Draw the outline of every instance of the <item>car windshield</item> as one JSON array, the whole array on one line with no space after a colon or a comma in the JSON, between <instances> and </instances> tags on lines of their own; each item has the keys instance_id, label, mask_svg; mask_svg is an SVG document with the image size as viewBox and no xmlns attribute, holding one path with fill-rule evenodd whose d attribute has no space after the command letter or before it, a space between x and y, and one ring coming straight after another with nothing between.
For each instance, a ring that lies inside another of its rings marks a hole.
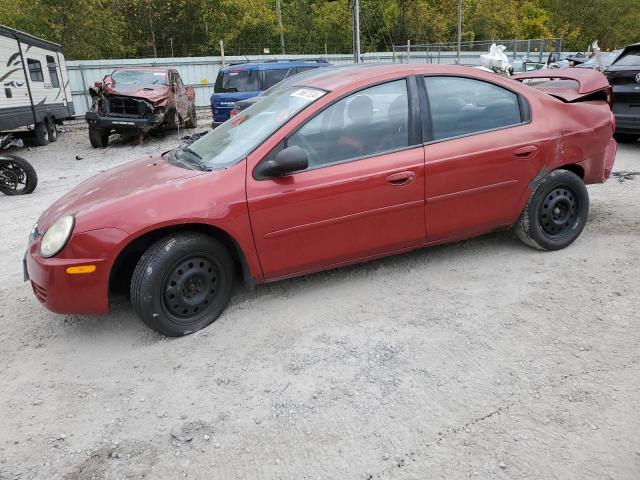
<instances>
[{"instance_id":1,"label":"car windshield","mask_svg":"<svg viewBox=\"0 0 640 480\"><path fill-rule=\"evenodd\" d=\"M165 72L157 71L133 70L119 70L114 72L111 76L115 84L126 85L158 85L156 84L166 85L166 81L167 77Z\"/></svg>"},{"instance_id":2,"label":"car windshield","mask_svg":"<svg viewBox=\"0 0 640 480\"><path fill-rule=\"evenodd\" d=\"M229 70L219 72L214 88L214 93L245 92L256 91L260 90L258 83L258 71L239 68L230 68Z\"/></svg>"},{"instance_id":3,"label":"car windshield","mask_svg":"<svg viewBox=\"0 0 640 480\"><path fill-rule=\"evenodd\" d=\"M271 95L235 116L192 144L190 148L200 159L202 164L209 169L220 169L225 168L236 163L244 158L269 136L296 114L326 93L322 90L305 87L292 87Z\"/></svg>"}]
</instances>

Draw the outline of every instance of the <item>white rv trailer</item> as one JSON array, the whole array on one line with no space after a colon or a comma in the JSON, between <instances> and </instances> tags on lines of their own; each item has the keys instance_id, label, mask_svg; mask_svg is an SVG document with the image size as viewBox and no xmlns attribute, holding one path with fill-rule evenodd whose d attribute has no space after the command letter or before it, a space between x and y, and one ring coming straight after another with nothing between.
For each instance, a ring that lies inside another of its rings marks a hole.
<instances>
[{"instance_id":1,"label":"white rv trailer","mask_svg":"<svg viewBox=\"0 0 640 480\"><path fill-rule=\"evenodd\" d=\"M33 131L37 145L44 145L57 139L57 124L74 116L74 111L70 86L61 45L0 25L0 133L26 126Z\"/></svg>"}]
</instances>

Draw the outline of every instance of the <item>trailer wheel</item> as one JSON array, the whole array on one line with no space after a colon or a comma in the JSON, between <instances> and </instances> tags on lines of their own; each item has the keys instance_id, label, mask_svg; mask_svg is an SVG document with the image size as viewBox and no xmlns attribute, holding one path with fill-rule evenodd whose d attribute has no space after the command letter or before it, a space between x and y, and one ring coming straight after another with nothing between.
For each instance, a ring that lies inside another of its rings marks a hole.
<instances>
[{"instance_id":1,"label":"trailer wheel","mask_svg":"<svg viewBox=\"0 0 640 480\"><path fill-rule=\"evenodd\" d=\"M39 146L44 146L48 144L50 140L49 135L46 124L46 119L42 122L36 123L34 126L34 131L36 143Z\"/></svg>"},{"instance_id":2,"label":"trailer wheel","mask_svg":"<svg viewBox=\"0 0 640 480\"><path fill-rule=\"evenodd\" d=\"M48 117L46 120L46 127L50 143L51 142L55 142L57 139L57 127L52 117Z\"/></svg>"},{"instance_id":3,"label":"trailer wheel","mask_svg":"<svg viewBox=\"0 0 640 480\"><path fill-rule=\"evenodd\" d=\"M89 128L89 138L92 148L104 148L108 146L109 138L109 131L107 130L90 125Z\"/></svg>"}]
</instances>

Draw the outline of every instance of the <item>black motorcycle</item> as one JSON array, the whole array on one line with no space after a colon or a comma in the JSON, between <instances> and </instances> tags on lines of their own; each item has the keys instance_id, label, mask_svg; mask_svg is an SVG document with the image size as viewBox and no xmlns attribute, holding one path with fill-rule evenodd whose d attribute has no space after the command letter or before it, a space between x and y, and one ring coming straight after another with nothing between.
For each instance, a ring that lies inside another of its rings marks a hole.
<instances>
[{"instance_id":1,"label":"black motorcycle","mask_svg":"<svg viewBox=\"0 0 640 480\"><path fill-rule=\"evenodd\" d=\"M20 195L32 193L37 185L38 180L37 175L32 165L23 158L13 155L0 153L0 192L9 195ZM6 137L0 137L0 149L10 146L15 141Z\"/></svg>"}]
</instances>

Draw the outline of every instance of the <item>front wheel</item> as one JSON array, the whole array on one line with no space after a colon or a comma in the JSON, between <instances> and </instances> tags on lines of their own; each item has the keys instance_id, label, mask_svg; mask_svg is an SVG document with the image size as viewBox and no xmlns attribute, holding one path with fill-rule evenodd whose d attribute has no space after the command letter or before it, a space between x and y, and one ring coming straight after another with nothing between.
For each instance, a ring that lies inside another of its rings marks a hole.
<instances>
[{"instance_id":1,"label":"front wheel","mask_svg":"<svg viewBox=\"0 0 640 480\"><path fill-rule=\"evenodd\" d=\"M109 138L109 131L101 128L90 125L88 130L90 143L93 148L104 148L108 146Z\"/></svg>"},{"instance_id":2,"label":"front wheel","mask_svg":"<svg viewBox=\"0 0 640 480\"><path fill-rule=\"evenodd\" d=\"M180 336L195 332L209 325L219 317L229 303L233 284L234 270L233 262L226 248L215 239L201 233L182 233L164 237L151 246L141 257L134 271L130 289L132 302L138 315L149 327L162 334L169 336Z\"/></svg>"},{"instance_id":3,"label":"front wheel","mask_svg":"<svg viewBox=\"0 0 640 480\"><path fill-rule=\"evenodd\" d=\"M587 190L581 178L572 172L560 169L551 172L542 180L532 194L515 228L516 235L526 244L532 247L544 250L557 250L567 247L580 235L586 223L589 209L589 199Z\"/></svg>"},{"instance_id":4,"label":"front wheel","mask_svg":"<svg viewBox=\"0 0 640 480\"><path fill-rule=\"evenodd\" d=\"M37 185L38 179L35 170L31 164L24 159L20 157L12 155L0 155L0 191L7 195L20 195L32 193Z\"/></svg>"},{"instance_id":5,"label":"front wheel","mask_svg":"<svg viewBox=\"0 0 640 480\"><path fill-rule=\"evenodd\" d=\"M188 119L185 123L185 128L192 129L197 127L197 117L195 105L192 105L189 109Z\"/></svg>"}]
</instances>

